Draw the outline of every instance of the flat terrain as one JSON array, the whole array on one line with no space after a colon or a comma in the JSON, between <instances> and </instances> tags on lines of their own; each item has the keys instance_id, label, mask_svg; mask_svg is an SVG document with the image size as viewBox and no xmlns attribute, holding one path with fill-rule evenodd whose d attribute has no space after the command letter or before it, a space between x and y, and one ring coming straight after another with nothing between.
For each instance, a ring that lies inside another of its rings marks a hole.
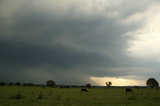
<instances>
[{"instance_id":1,"label":"flat terrain","mask_svg":"<svg viewBox=\"0 0 160 106\"><path fill-rule=\"evenodd\" d=\"M125 88L106 88L108 89L100 88L96 88L88 89L88 92L80 92L80 88L46 88L44 89L40 87L30 87L14 86L6 87L8 86L4 87L0 87L0 106L160 106L160 90L152 89L148 89L142 88L144 89L139 89L133 88L134 92L135 93L127 93L126 95Z\"/></svg>"}]
</instances>

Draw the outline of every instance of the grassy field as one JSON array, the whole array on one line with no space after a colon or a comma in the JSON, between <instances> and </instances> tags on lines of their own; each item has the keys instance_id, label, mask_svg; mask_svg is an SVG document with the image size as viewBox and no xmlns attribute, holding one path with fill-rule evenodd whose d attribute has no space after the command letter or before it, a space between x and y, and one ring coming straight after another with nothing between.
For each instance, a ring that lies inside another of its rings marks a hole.
<instances>
[{"instance_id":1,"label":"grassy field","mask_svg":"<svg viewBox=\"0 0 160 106\"><path fill-rule=\"evenodd\" d=\"M80 93L80 88L68 88L70 89L64 88L46 88L44 89L40 87L19 87L13 86L9 87L5 86L7 87L0 87L0 106L160 106L160 90L152 89L133 89L135 93L125 93L125 88L110 88L106 89L102 88L96 88L88 89L88 92L84 92Z\"/></svg>"}]
</instances>

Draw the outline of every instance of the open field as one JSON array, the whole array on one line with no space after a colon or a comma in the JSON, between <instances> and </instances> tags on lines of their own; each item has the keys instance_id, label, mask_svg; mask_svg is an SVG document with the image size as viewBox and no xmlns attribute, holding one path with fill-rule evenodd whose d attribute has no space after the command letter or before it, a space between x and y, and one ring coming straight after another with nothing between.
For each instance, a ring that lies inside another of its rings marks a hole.
<instances>
[{"instance_id":1,"label":"open field","mask_svg":"<svg viewBox=\"0 0 160 106\"><path fill-rule=\"evenodd\" d=\"M44 89L40 87L24 87L18 86L20 87L13 86L9 87L5 86L7 87L0 87L0 106L160 106L160 90L152 89L148 89L142 88L144 89L139 89L133 88L134 92L135 93L125 93L125 88L110 88L106 89L102 88L96 88L88 89L88 92L80 92L80 88L46 88Z\"/></svg>"}]
</instances>

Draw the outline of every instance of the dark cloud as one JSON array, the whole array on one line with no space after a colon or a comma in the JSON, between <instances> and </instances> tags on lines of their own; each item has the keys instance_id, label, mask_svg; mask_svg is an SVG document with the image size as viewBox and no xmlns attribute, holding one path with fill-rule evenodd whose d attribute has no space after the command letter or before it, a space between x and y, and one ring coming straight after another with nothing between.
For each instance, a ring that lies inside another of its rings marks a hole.
<instances>
[{"instance_id":1,"label":"dark cloud","mask_svg":"<svg viewBox=\"0 0 160 106\"><path fill-rule=\"evenodd\" d=\"M15 44L17 43L5 42L1 41L0 46L1 51L3 51L0 54L1 61L5 62L9 62L17 64L31 65L35 66L43 64L51 64L60 67L80 65L89 66L96 65L100 66L99 65L103 66L107 64L104 64L109 61L109 67L111 64L115 64L115 63L110 57L106 57L100 54L96 53L91 53L75 51L71 49L59 47L49 48L39 47L32 45L28 45L21 43Z\"/></svg>"},{"instance_id":2,"label":"dark cloud","mask_svg":"<svg viewBox=\"0 0 160 106\"><path fill-rule=\"evenodd\" d=\"M105 3L103 6L95 1L92 3L91 7L87 6L81 7L83 3L73 2L69 2L55 1L20 1L16 0L12 6L8 8L7 4L14 2L2 1L1 5L0 18L0 58L1 68L0 74L1 80L10 81L33 81L37 83L40 83L48 79L54 79L56 82L66 84L83 84L90 81L90 77L95 76L105 77L106 76L111 76L116 77L126 75L133 74L128 67L138 67L138 64L131 64L136 61L126 56L126 49L129 48L128 40L133 39L133 37L126 36L127 32L133 31L141 27L143 20L141 20L132 24L128 25L118 22L121 20L136 13L138 11L143 11L150 5L149 1L144 1L139 4L135 3L135 6L139 8L127 7L129 3L124 0L119 6L122 6L123 2L126 7L119 7L115 6L109 7L113 5L112 2L108 8ZM82 1L85 3L91 3L91 1ZM114 16L115 10L119 15ZM125 68L128 68L128 70L124 71ZM125 9L130 8L129 11ZM143 3L148 6L142 5ZM115 71L114 69L120 69ZM140 7L144 6L144 8Z\"/></svg>"}]
</instances>

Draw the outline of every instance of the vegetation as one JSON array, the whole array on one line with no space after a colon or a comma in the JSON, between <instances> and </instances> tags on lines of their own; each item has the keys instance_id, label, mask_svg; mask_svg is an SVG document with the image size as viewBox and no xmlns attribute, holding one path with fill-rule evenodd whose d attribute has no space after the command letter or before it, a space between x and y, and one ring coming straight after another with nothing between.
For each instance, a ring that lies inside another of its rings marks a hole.
<instances>
[{"instance_id":1,"label":"vegetation","mask_svg":"<svg viewBox=\"0 0 160 106\"><path fill-rule=\"evenodd\" d=\"M159 86L159 84L154 78L150 78L146 81L146 85L150 87L151 88L157 88L158 90Z\"/></svg>"},{"instance_id":2,"label":"vegetation","mask_svg":"<svg viewBox=\"0 0 160 106\"><path fill-rule=\"evenodd\" d=\"M45 89L39 86L1 86L0 89L0 106L159 106L160 104L160 90L147 88L142 88L138 89L136 88L132 88L134 92L135 93L127 93L125 92L125 88L117 88L111 87L107 89L103 88L96 88L88 89L88 92L80 92L81 88L57 88L45 87Z\"/></svg>"},{"instance_id":3,"label":"vegetation","mask_svg":"<svg viewBox=\"0 0 160 106\"><path fill-rule=\"evenodd\" d=\"M86 88L92 88L91 84L89 82L87 85L86 83Z\"/></svg>"},{"instance_id":4,"label":"vegetation","mask_svg":"<svg viewBox=\"0 0 160 106\"><path fill-rule=\"evenodd\" d=\"M0 86L4 86L5 84L2 80L0 83Z\"/></svg>"},{"instance_id":5,"label":"vegetation","mask_svg":"<svg viewBox=\"0 0 160 106\"><path fill-rule=\"evenodd\" d=\"M106 86L109 87L111 87L112 83L113 82L108 81L110 82L106 82Z\"/></svg>"},{"instance_id":6,"label":"vegetation","mask_svg":"<svg viewBox=\"0 0 160 106\"><path fill-rule=\"evenodd\" d=\"M46 83L47 86L50 87L55 87L56 84L55 83L53 80L48 80Z\"/></svg>"}]
</instances>

